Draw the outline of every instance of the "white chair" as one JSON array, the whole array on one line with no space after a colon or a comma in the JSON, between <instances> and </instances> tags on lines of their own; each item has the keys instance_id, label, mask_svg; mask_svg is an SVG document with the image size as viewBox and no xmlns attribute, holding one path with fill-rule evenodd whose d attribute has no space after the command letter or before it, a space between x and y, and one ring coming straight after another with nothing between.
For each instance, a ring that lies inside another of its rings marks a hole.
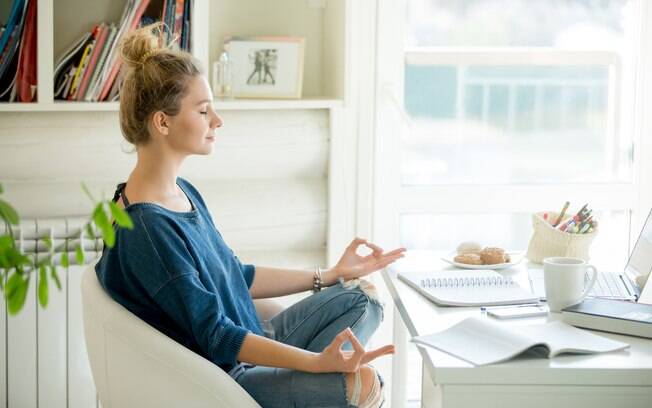
<instances>
[{"instance_id":1,"label":"white chair","mask_svg":"<svg viewBox=\"0 0 652 408\"><path fill-rule=\"evenodd\" d=\"M87 351L96 388L103 408L154 407L227 407L260 408L255 400L220 368L208 360L181 345L146 323L109 297L97 279L94 264L83 273L82 288L84 329ZM280 305L266 301L264 314L268 317L279 311Z\"/></svg>"}]
</instances>

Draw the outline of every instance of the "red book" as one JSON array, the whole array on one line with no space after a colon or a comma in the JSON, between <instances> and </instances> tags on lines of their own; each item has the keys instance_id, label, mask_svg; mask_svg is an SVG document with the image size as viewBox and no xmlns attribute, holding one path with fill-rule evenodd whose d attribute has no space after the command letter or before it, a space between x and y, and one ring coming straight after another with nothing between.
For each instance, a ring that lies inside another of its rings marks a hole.
<instances>
[{"instance_id":1,"label":"red book","mask_svg":"<svg viewBox=\"0 0 652 408\"><path fill-rule=\"evenodd\" d=\"M183 26L183 20L184 4L185 0L176 0L175 20L174 25L174 35L179 46L181 46L181 37Z\"/></svg>"},{"instance_id":2,"label":"red book","mask_svg":"<svg viewBox=\"0 0 652 408\"><path fill-rule=\"evenodd\" d=\"M102 23L95 34L96 42L91 55L90 60L85 70L82 81L76 96L76 100L81 101L84 99L84 95L91 77L96 65L97 60L102 51L104 44L108 35L109 29L106 24Z\"/></svg>"},{"instance_id":3,"label":"red book","mask_svg":"<svg viewBox=\"0 0 652 408\"><path fill-rule=\"evenodd\" d=\"M31 102L35 100L37 85L37 75L36 71L37 61L37 46L36 42L37 36L37 26L36 21L37 5L37 1L30 1L27 12L22 35L15 88L18 101L23 102Z\"/></svg>"}]
</instances>

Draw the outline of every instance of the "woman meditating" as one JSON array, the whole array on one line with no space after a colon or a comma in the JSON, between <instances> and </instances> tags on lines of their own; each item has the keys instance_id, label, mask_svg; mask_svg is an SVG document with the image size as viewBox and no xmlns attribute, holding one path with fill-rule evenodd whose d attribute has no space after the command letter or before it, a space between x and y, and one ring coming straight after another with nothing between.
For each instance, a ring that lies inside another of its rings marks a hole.
<instances>
[{"instance_id":1,"label":"woman meditating","mask_svg":"<svg viewBox=\"0 0 652 408\"><path fill-rule=\"evenodd\" d=\"M123 136L136 147L137 162L126 182L119 185L114 200L127 211L135 224L132 230L116 229L116 246L104 250L96 269L100 282L113 299L160 331L221 367L263 407L378 407L383 403L382 380L369 362L380 356L393 353L392 344L368 352L364 346L381 322L384 312L372 284L359 279L385 267L403 256L403 248L388 252L362 239L354 239L336 265L328 269L312 271L290 270L243 264L228 246L215 226L200 193L187 181L177 176L188 155L207 155L212 152L222 120L212 107L212 94L207 81L190 54L157 45L159 25L142 28L128 35L121 44L121 55L127 69L120 95L120 124ZM316 292L264 323L258 320L253 300L302 292L311 289ZM361 245L370 248L371 255L361 256L356 252Z\"/></svg>"}]
</instances>

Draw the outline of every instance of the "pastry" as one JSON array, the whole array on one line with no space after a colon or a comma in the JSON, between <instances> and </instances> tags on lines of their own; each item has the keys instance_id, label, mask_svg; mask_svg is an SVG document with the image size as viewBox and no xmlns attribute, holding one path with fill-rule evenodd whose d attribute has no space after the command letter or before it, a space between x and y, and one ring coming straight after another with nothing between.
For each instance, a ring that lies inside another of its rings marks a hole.
<instances>
[{"instance_id":1,"label":"pastry","mask_svg":"<svg viewBox=\"0 0 652 408\"><path fill-rule=\"evenodd\" d=\"M496 247L488 247L483 249L480 253L480 257L483 263L488 265L505 263L507 260L506 255L504 249Z\"/></svg>"},{"instance_id":2,"label":"pastry","mask_svg":"<svg viewBox=\"0 0 652 408\"><path fill-rule=\"evenodd\" d=\"M460 254L479 254L482 248L477 242L469 241L465 242L463 242L458 245L457 249L457 253Z\"/></svg>"},{"instance_id":3,"label":"pastry","mask_svg":"<svg viewBox=\"0 0 652 408\"><path fill-rule=\"evenodd\" d=\"M464 254L460 254L456 256L455 255L454 261L460 263L474 265L482 265L483 263L482 259L481 259L480 255L473 253L466 253Z\"/></svg>"}]
</instances>

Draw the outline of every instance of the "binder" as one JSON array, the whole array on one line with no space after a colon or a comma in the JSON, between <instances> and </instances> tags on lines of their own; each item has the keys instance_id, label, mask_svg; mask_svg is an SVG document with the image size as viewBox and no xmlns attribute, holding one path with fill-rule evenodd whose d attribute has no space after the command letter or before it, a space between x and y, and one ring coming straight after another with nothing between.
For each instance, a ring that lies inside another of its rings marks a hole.
<instances>
[{"instance_id":1,"label":"binder","mask_svg":"<svg viewBox=\"0 0 652 408\"><path fill-rule=\"evenodd\" d=\"M481 306L535 303L539 302L539 297L529 291L522 288L510 277L504 277L493 270L445 270L437 272L423 273L407 272L398 274L398 278L416 290L431 301L441 306Z\"/></svg>"}]
</instances>

